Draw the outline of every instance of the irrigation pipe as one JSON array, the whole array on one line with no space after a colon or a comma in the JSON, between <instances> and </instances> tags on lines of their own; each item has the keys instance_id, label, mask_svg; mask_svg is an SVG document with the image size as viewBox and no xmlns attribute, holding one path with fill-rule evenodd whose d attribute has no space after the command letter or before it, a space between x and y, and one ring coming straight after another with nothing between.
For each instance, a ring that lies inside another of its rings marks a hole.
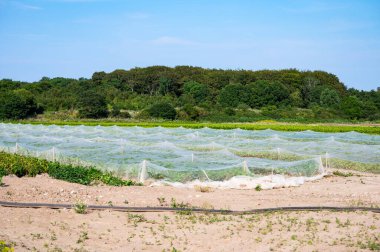
<instances>
[{"instance_id":1,"label":"irrigation pipe","mask_svg":"<svg viewBox=\"0 0 380 252\"><path fill-rule=\"evenodd\" d=\"M233 214L233 215L240 214L249 214L271 212L288 211L357 211L368 211L376 213L380 213L380 208L366 207L342 207L320 206L311 206L289 207L281 207L269 208L255 209L240 211L230 210L214 209L192 208L184 208L162 207L135 207L113 206L87 205L87 210L107 210L127 212L168 212L187 211L203 213L210 213ZM37 208L60 209L70 209L75 208L75 205L67 204L34 203L8 202L0 201L0 206L4 207L23 208Z\"/></svg>"}]
</instances>

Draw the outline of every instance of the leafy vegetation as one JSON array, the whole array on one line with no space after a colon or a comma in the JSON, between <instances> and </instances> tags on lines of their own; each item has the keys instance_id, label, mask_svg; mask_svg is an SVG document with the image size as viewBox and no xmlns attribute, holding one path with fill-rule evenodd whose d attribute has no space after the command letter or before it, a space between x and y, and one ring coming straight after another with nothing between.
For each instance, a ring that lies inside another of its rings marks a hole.
<instances>
[{"instance_id":1,"label":"leafy vegetation","mask_svg":"<svg viewBox=\"0 0 380 252\"><path fill-rule=\"evenodd\" d=\"M306 122L343 120L348 121L380 119L380 91L362 91L346 88L335 75L321 71L301 71L294 69L257 71L209 69L187 66L178 66L173 68L161 66L144 67L127 70L116 70L110 73L95 72L90 79L49 78L45 77L34 83L19 82L7 79L0 80L0 89L2 104L0 104L0 119L18 119L32 117L44 111L43 117L61 120L84 118L103 118L107 117L145 119L157 118L222 122L248 122L269 119Z\"/></svg>"},{"instance_id":2,"label":"leafy vegetation","mask_svg":"<svg viewBox=\"0 0 380 252\"><path fill-rule=\"evenodd\" d=\"M38 107L34 97L32 93L24 89L18 90L11 90L4 92L0 92L0 119L21 119L34 116L38 113L42 112L41 108Z\"/></svg>"},{"instance_id":3,"label":"leafy vegetation","mask_svg":"<svg viewBox=\"0 0 380 252\"><path fill-rule=\"evenodd\" d=\"M356 162L347 160L343 160L335 158L330 158L329 161L330 166L339 169L355 170L357 171L375 173L379 174L380 172L380 167L378 164L374 163L368 163Z\"/></svg>"},{"instance_id":4,"label":"leafy vegetation","mask_svg":"<svg viewBox=\"0 0 380 252\"><path fill-rule=\"evenodd\" d=\"M353 124L349 125L323 124L311 124L289 123L277 123L273 121L260 121L256 123L203 123L197 122L169 121L138 121L130 122L110 120L67 120L63 121L59 120L27 120L23 121L19 121L20 123L53 125L77 125L98 126L96 125L105 126L114 126L114 125L127 127L131 126L150 127L159 127L157 126L172 128L176 127L193 128L201 128L206 127L214 129L221 129L225 130L238 128L248 130L262 130L269 129L281 131L301 131L310 130L318 132L348 132L353 131L370 134L380 134L380 127L368 125L357 125Z\"/></svg>"},{"instance_id":5,"label":"leafy vegetation","mask_svg":"<svg viewBox=\"0 0 380 252\"><path fill-rule=\"evenodd\" d=\"M83 202L80 201L78 202L74 205L74 211L79 214L86 214L87 212L87 205Z\"/></svg>"},{"instance_id":6,"label":"leafy vegetation","mask_svg":"<svg viewBox=\"0 0 380 252\"><path fill-rule=\"evenodd\" d=\"M335 171L334 170L333 175L338 176L345 177L349 177L354 176L353 173L349 172L350 173L346 173L339 171Z\"/></svg>"},{"instance_id":7,"label":"leafy vegetation","mask_svg":"<svg viewBox=\"0 0 380 252\"><path fill-rule=\"evenodd\" d=\"M68 165L58 163L32 157L28 157L10 153L0 152L0 177L9 174L13 174L19 177L26 176L36 176L37 174L48 173L51 177L69 182L82 184L85 185L89 185L98 182L114 186L123 186L140 185L132 180L125 180L113 175L111 172L104 172L92 167L87 167Z\"/></svg>"},{"instance_id":8,"label":"leafy vegetation","mask_svg":"<svg viewBox=\"0 0 380 252\"><path fill-rule=\"evenodd\" d=\"M165 102L160 102L162 103L157 103L151 106L148 110L149 114L151 117L167 119L172 120L176 118L176 111L174 107L169 103Z\"/></svg>"},{"instance_id":9,"label":"leafy vegetation","mask_svg":"<svg viewBox=\"0 0 380 252\"><path fill-rule=\"evenodd\" d=\"M1 240L0 241L0 252L13 252L15 251L13 247L12 246L7 244L7 243Z\"/></svg>"}]
</instances>

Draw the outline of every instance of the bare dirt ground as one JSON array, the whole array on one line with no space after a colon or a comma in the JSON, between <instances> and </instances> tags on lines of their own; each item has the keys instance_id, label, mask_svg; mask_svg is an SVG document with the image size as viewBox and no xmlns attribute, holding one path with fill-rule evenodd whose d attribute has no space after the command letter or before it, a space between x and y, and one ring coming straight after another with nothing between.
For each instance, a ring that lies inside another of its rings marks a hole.
<instances>
[{"instance_id":1,"label":"bare dirt ground","mask_svg":"<svg viewBox=\"0 0 380 252\"><path fill-rule=\"evenodd\" d=\"M343 251L380 250L380 214L369 212L280 212L237 216L218 214L201 214L188 212L166 213L128 213L108 211L90 211L86 214L78 214L74 210L30 209L0 207L0 239L14 244L16 251L164 251ZM3 177L4 186L0 187L0 201L59 203L75 204L79 200L87 204L125 206L170 206L172 199L198 207L221 209L242 210L257 208L288 206L380 206L380 175L355 173L350 177L332 176L297 187L258 191L252 190L213 189L200 192L200 190L169 187L131 187L85 186L52 179L45 175L34 178Z\"/></svg>"}]
</instances>

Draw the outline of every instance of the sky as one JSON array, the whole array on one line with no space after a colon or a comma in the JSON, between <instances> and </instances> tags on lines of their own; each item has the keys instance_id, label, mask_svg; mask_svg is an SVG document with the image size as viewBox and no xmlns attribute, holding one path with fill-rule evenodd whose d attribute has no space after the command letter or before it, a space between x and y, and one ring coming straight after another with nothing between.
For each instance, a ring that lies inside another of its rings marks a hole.
<instances>
[{"instance_id":1,"label":"sky","mask_svg":"<svg viewBox=\"0 0 380 252\"><path fill-rule=\"evenodd\" d=\"M259 70L264 69L283 69L296 68L302 70L323 70L337 75L346 86L366 90L380 88L380 0L374 0L259 0L81 0L0 0L0 79L5 78L26 81L36 81L45 76L50 77L90 78L93 72L98 71L110 72L116 69L126 69L156 65L174 66L179 65L189 65L210 68Z\"/></svg>"}]
</instances>

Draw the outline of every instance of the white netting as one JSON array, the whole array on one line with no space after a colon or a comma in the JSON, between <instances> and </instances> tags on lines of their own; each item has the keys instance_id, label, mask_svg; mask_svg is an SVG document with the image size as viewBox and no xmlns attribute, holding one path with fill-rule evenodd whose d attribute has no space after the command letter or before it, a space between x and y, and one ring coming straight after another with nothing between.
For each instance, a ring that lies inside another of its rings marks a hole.
<instances>
[{"instance_id":1,"label":"white netting","mask_svg":"<svg viewBox=\"0 0 380 252\"><path fill-rule=\"evenodd\" d=\"M380 136L363 134L355 132L341 133L321 133L309 131L295 132L280 132L271 130L251 131L238 129L232 130L216 130L207 128L197 129L173 128L112 127L23 125L19 124L0 124L0 150L43 158L48 160L77 165L96 166L102 169L113 171L130 178L134 178L142 182L148 179L164 179L172 181L183 182L196 180L205 181L221 181L230 179L236 176L244 175L252 177L259 177L279 174L291 176L302 176L311 177L324 172L324 167L339 167L350 166L380 168Z\"/></svg>"}]
</instances>

